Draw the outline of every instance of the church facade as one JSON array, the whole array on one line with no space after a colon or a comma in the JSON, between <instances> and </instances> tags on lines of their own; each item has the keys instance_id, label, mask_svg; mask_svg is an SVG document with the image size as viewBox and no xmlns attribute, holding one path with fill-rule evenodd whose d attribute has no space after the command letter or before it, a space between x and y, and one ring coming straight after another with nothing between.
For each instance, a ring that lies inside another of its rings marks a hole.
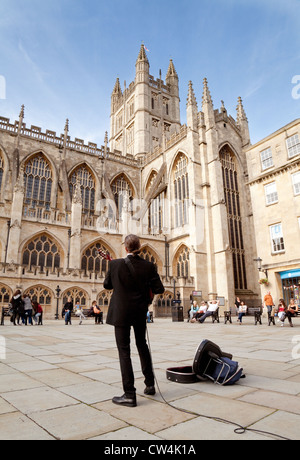
<instances>
[{"instance_id":1,"label":"church facade","mask_svg":"<svg viewBox=\"0 0 300 460\"><path fill-rule=\"evenodd\" d=\"M156 80L150 73L150 64L143 45L137 58L135 80L122 90L119 79L115 83L111 98L110 137L106 134L103 146L70 139L68 119L62 136L35 126L25 127L23 106L18 121L12 124L8 118L0 118L0 305L5 305L14 291L18 289L36 299L44 309L46 317L53 318L69 296L87 309L95 299L106 312L111 294L102 288L109 261L99 256L99 249L115 258L124 256L123 238L130 232L141 236L142 246L141 256L155 263L162 278L166 291L164 295L155 297L153 307L157 316L171 315L171 301L179 293L187 312L193 292L205 300L220 297L224 309L234 309L235 296L240 296L250 305L256 306L261 303L256 267L253 261L257 256L246 152L251 147L248 123L241 98L238 98L236 119L228 114L224 104L218 109L214 107L207 80L204 78L202 105L200 111L191 81L187 87L186 124L180 123L179 79L172 59L164 82L161 75Z\"/></svg>"}]
</instances>

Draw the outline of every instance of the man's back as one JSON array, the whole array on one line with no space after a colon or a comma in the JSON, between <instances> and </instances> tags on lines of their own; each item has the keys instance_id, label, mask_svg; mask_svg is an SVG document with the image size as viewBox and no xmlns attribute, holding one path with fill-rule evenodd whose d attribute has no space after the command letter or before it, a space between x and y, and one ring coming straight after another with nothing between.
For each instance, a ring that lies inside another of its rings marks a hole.
<instances>
[{"instance_id":1,"label":"man's back","mask_svg":"<svg viewBox=\"0 0 300 460\"><path fill-rule=\"evenodd\" d=\"M114 290L111 300L106 323L110 324L120 326L139 321L145 321L149 302L149 291L151 290L153 294L160 294L164 292L164 288L161 281L154 264L146 261L138 256L127 256L132 264L135 273L134 277L127 265L125 259L119 259L111 261L108 273L104 282L104 288L110 290Z\"/></svg>"}]
</instances>

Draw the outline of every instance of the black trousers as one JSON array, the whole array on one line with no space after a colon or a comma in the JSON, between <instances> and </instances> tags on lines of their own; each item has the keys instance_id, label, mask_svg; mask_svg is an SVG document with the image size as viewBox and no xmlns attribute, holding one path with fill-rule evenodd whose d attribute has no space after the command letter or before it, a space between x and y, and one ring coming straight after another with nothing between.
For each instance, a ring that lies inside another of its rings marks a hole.
<instances>
[{"instance_id":1,"label":"black trousers","mask_svg":"<svg viewBox=\"0 0 300 460\"><path fill-rule=\"evenodd\" d=\"M134 375L131 358L131 326L119 327L115 325L115 334L117 346L119 354L120 365L123 385L123 389L127 397L135 396L136 392L134 385ZM140 359L142 371L145 378L145 386L154 386L154 376L151 357L146 340L146 320L145 322L132 325L134 331L136 344Z\"/></svg>"}]
</instances>

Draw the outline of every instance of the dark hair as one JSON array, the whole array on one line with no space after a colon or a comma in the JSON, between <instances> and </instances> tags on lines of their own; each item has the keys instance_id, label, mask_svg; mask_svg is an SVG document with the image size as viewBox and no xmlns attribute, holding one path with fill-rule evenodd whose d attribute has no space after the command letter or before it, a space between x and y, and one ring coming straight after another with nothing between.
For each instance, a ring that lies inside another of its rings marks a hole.
<instances>
[{"instance_id":1,"label":"dark hair","mask_svg":"<svg viewBox=\"0 0 300 460\"><path fill-rule=\"evenodd\" d=\"M140 252L141 246L140 240L138 236L134 235L130 234L132 235L128 235L125 239L125 246L126 248L130 253L137 254Z\"/></svg>"},{"instance_id":2,"label":"dark hair","mask_svg":"<svg viewBox=\"0 0 300 460\"><path fill-rule=\"evenodd\" d=\"M14 298L15 297L21 294L21 291L20 290L16 290L14 294Z\"/></svg>"}]
</instances>

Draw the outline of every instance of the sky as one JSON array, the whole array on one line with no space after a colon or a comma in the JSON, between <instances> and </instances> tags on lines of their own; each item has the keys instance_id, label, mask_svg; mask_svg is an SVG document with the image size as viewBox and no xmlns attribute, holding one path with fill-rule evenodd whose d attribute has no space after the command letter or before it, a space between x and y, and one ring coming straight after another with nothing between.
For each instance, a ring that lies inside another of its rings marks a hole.
<instances>
[{"instance_id":1,"label":"sky","mask_svg":"<svg viewBox=\"0 0 300 460\"><path fill-rule=\"evenodd\" d=\"M149 50L150 74L158 79L160 68L164 81L172 57L180 81L181 123L186 123L186 101L189 81L192 80L199 111L202 107L203 78L207 78L215 109L220 108L222 99L229 114L236 118L237 98L241 96L249 122L252 145L300 116L300 0L150 0L42 0L0 0L0 116L17 121L21 105L25 105L25 122L28 127L32 125L54 131L59 135L64 132L65 120L69 119L71 139L77 138L103 145L105 132L110 130L110 110L111 94L117 77L128 85L135 79L135 65L142 42Z\"/></svg>"}]
</instances>

